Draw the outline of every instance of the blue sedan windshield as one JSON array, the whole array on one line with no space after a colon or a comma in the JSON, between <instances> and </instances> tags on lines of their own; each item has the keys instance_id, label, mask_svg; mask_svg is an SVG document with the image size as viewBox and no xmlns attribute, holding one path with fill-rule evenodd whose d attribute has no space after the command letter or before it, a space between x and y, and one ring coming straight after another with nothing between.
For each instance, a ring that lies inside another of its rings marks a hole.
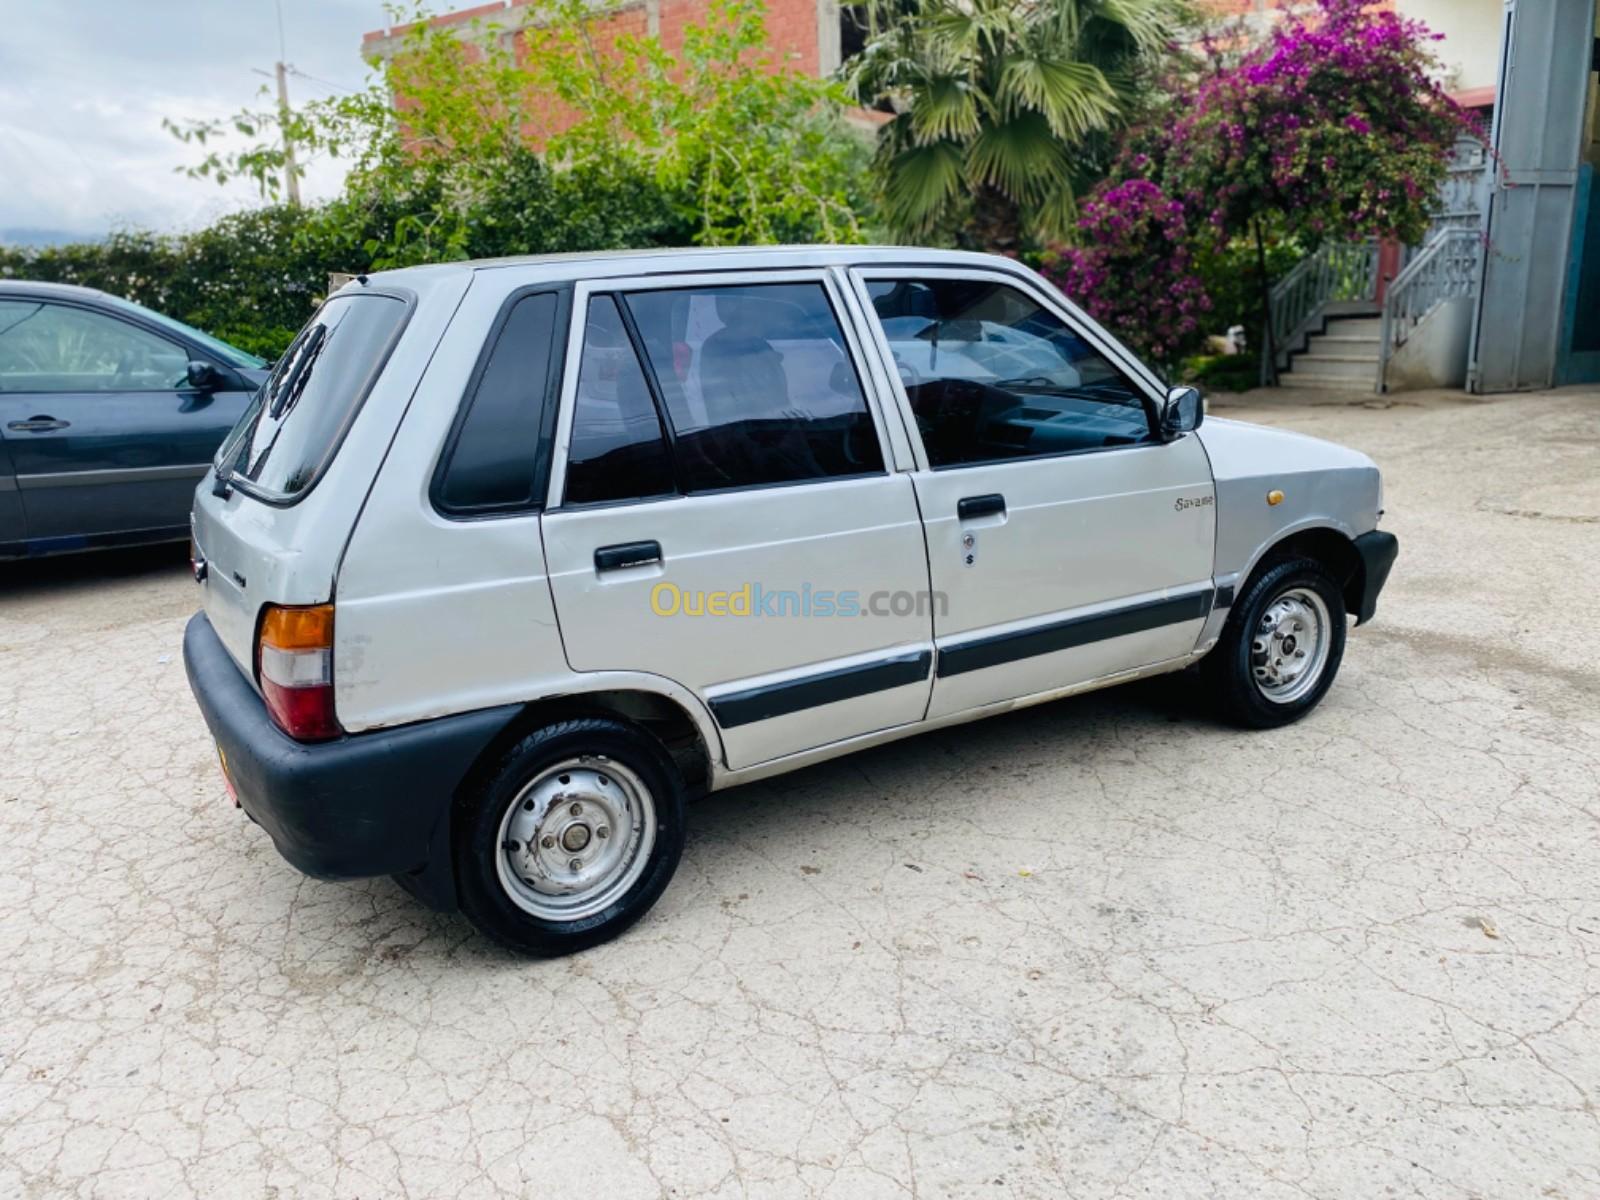
<instances>
[{"instance_id":1,"label":"blue sedan windshield","mask_svg":"<svg viewBox=\"0 0 1600 1200\"><path fill-rule=\"evenodd\" d=\"M109 296L109 300L115 306L136 312L145 319L164 326L200 343L228 364L237 367L259 369L267 366L267 360L247 352L164 314L119 297Z\"/></svg>"}]
</instances>

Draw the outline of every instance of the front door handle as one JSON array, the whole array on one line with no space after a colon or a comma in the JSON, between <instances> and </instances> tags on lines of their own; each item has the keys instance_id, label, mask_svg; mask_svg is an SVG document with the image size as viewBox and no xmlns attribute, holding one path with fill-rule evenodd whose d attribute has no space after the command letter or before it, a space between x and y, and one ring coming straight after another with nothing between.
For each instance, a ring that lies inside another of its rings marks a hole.
<instances>
[{"instance_id":1,"label":"front door handle","mask_svg":"<svg viewBox=\"0 0 1600 1200\"><path fill-rule=\"evenodd\" d=\"M7 429L18 432L43 432L59 430L69 427L69 422L53 418L46 415L37 415L28 419L9 423Z\"/></svg>"},{"instance_id":2,"label":"front door handle","mask_svg":"<svg viewBox=\"0 0 1600 1200\"><path fill-rule=\"evenodd\" d=\"M594 562L596 573L659 563L663 559L659 542L652 540L600 547L594 553Z\"/></svg>"},{"instance_id":3,"label":"front door handle","mask_svg":"<svg viewBox=\"0 0 1600 1200\"><path fill-rule=\"evenodd\" d=\"M1006 502L1002 494L988 494L959 499L958 505L958 519L968 520L991 515L1004 515L1006 511Z\"/></svg>"}]
</instances>

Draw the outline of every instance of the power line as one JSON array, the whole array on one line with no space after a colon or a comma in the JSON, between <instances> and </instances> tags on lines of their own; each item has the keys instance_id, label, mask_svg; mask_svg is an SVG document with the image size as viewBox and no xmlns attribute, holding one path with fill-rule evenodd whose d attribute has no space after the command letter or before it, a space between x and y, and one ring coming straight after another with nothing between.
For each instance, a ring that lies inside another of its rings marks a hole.
<instances>
[{"instance_id":1,"label":"power line","mask_svg":"<svg viewBox=\"0 0 1600 1200\"><path fill-rule=\"evenodd\" d=\"M349 94L355 94L359 89L331 81L303 72L290 63L287 67L288 72L296 77L331 89Z\"/></svg>"}]
</instances>

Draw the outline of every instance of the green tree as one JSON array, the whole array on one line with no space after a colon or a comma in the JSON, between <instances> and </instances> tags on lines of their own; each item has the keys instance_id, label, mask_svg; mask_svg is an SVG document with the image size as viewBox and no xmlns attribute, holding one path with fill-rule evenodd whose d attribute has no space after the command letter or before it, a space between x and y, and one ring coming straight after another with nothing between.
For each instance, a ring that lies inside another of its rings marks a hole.
<instances>
[{"instance_id":1,"label":"green tree","mask_svg":"<svg viewBox=\"0 0 1600 1200\"><path fill-rule=\"evenodd\" d=\"M864 0L868 39L863 52L846 67L846 84L859 102L894 113L880 131L875 163L888 222L897 235L921 238L943 235L965 245L1011 253L1030 241L1062 237L1072 224L1076 191L1085 181L1085 156L1125 120L1190 13L1185 0Z\"/></svg>"},{"instance_id":2,"label":"green tree","mask_svg":"<svg viewBox=\"0 0 1600 1200\"><path fill-rule=\"evenodd\" d=\"M224 183L235 177L249 178L268 200L279 197L288 163L286 142L297 148L293 169L303 174L309 160L322 156L346 159L350 164L343 192L331 203L305 213L305 236L316 242L344 243L344 258L330 265L352 270L469 257L474 231L483 231L483 201L513 182L543 186L542 171L522 133L534 101L527 74L520 69L499 25L480 21L464 32L434 25L420 6L408 10L389 8L390 19L406 29L390 58L376 63L366 86L356 93L308 101L286 115L269 103L219 120L163 124L181 140L207 149L201 161L184 169L190 176ZM226 149L219 142L233 134L248 139L243 147Z\"/></svg>"},{"instance_id":3,"label":"green tree","mask_svg":"<svg viewBox=\"0 0 1600 1200\"><path fill-rule=\"evenodd\" d=\"M1384 238L1415 244L1429 228L1454 142L1473 128L1469 119L1438 85L1432 34L1420 24L1358 0L1318 0L1277 23L1258 41L1235 36L1207 41L1208 60L1191 79L1175 81L1172 91L1129 135L1127 148L1089 202L1069 244L1052 249L1051 266L1066 289L1126 338L1163 345L1171 358L1196 348L1206 331L1191 312L1214 312L1221 327L1249 316L1268 332L1271 284L1305 252L1326 242ZM1194 300L1192 311L1153 330L1151 322L1179 296ZM1126 201L1140 196L1161 221L1137 221ZM1269 331L1261 348L1269 365L1274 361Z\"/></svg>"},{"instance_id":4,"label":"green tree","mask_svg":"<svg viewBox=\"0 0 1600 1200\"><path fill-rule=\"evenodd\" d=\"M818 80L773 61L766 49L765 7L761 0L712 0L703 22L685 27L681 51L672 54L658 37L619 34L600 52L595 26L611 14L583 0L555 0L543 25L530 32L528 62L535 91L558 99L573 115L569 125L549 138L547 149L552 161L574 169L647 171L670 197L699 244L861 241L867 149L841 118L846 95L837 84Z\"/></svg>"},{"instance_id":5,"label":"green tree","mask_svg":"<svg viewBox=\"0 0 1600 1200\"><path fill-rule=\"evenodd\" d=\"M1313 9L1291 15L1231 65L1219 60L1161 132L1162 146L1148 164L1196 213L1191 222L1197 229L1208 225L1219 243L1247 238L1254 243L1268 379L1277 377L1270 316L1269 238L1273 231L1307 245L1370 238L1419 243L1430 225L1455 141L1474 129L1470 119L1439 85L1433 34L1422 24L1357 0L1318 0Z\"/></svg>"},{"instance_id":6,"label":"green tree","mask_svg":"<svg viewBox=\"0 0 1600 1200\"><path fill-rule=\"evenodd\" d=\"M220 120L167 126L176 136L207 151L189 174L220 181L246 176L268 197L277 196L287 164L284 143L294 142L297 170L316 154L347 158L351 164L343 194L305 220L368 233L343 261L376 267L495 254L675 244L859 239L866 151L840 120L841 90L778 65L765 56L764 5L758 0L713 0L703 22L685 27L681 52L669 53L658 36L618 35L600 52L594 24L608 15L579 0L549 0L520 60L509 34L491 20L465 28L434 25L420 7L391 17L407 24L399 45L360 93L310 101L285 118L270 103ZM233 134L250 140L242 148L226 149L218 141Z\"/></svg>"}]
</instances>

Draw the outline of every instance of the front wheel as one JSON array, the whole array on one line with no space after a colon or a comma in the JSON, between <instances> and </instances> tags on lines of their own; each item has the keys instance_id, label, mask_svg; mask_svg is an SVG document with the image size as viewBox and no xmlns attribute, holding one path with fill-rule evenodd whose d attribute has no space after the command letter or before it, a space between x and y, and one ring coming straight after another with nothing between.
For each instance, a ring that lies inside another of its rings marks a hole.
<instances>
[{"instance_id":1,"label":"front wheel","mask_svg":"<svg viewBox=\"0 0 1600 1200\"><path fill-rule=\"evenodd\" d=\"M1218 644L1201 665L1216 704L1227 720L1248 728L1274 728L1298 720L1319 703L1335 679L1345 647L1347 622L1341 589L1323 565L1313 559L1295 558L1268 565L1252 579L1230 613Z\"/></svg>"},{"instance_id":2,"label":"front wheel","mask_svg":"<svg viewBox=\"0 0 1600 1200\"><path fill-rule=\"evenodd\" d=\"M585 718L552 724L528 734L507 753L490 779L464 806L454 840L459 897L463 911L481 931L514 950L544 956L571 953L614 937L642 916L662 893L676 868L684 842L684 788L668 755L654 739L633 726L608 718Z\"/></svg>"}]
</instances>

